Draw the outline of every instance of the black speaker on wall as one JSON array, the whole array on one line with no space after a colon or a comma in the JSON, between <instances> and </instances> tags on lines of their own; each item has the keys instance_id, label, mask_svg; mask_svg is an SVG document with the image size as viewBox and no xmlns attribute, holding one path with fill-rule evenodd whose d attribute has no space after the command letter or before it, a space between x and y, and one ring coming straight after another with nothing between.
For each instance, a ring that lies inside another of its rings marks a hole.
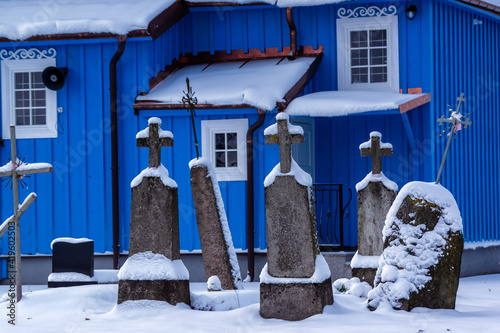
<instances>
[{"instance_id":1,"label":"black speaker on wall","mask_svg":"<svg viewBox=\"0 0 500 333\"><path fill-rule=\"evenodd\" d=\"M63 88L68 71L68 68L54 67L52 66L45 69L42 74L42 79L43 83L48 89L57 91Z\"/></svg>"}]
</instances>

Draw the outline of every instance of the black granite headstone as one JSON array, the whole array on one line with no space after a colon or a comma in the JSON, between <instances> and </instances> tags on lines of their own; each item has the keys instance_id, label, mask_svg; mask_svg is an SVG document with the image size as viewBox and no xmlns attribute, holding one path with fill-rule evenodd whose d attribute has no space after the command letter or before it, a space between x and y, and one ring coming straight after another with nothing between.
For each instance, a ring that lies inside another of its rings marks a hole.
<instances>
[{"instance_id":1,"label":"black granite headstone","mask_svg":"<svg viewBox=\"0 0 500 333\"><path fill-rule=\"evenodd\" d=\"M58 240L53 243L52 268L52 273L78 273L86 275L90 277L94 276L94 240L73 242L71 241ZM57 281L51 280L47 283L49 288L58 287L65 287L92 284L97 284L97 281Z\"/></svg>"},{"instance_id":2,"label":"black granite headstone","mask_svg":"<svg viewBox=\"0 0 500 333\"><path fill-rule=\"evenodd\" d=\"M84 274L93 277L94 273L94 244L93 240L75 243L60 241L53 243L52 269L52 273L72 272Z\"/></svg>"}]
</instances>

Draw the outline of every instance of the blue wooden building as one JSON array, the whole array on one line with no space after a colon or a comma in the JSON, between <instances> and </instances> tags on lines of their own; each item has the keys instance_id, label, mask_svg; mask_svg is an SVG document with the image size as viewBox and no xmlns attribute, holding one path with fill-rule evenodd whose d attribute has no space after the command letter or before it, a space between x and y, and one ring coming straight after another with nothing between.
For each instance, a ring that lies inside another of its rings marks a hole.
<instances>
[{"instance_id":1,"label":"blue wooden building","mask_svg":"<svg viewBox=\"0 0 500 333\"><path fill-rule=\"evenodd\" d=\"M212 159L216 167L235 247L245 254L249 244L257 251L266 250L263 180L278 161L277 147L264 145L263 129L272 124L277 111L288 112L305 129L306 143L294 148L294 158L313 175L314 183L342 183L354 190L350 203L346 194L342 200L347 209L341 230L338 223L328 231L336 244L341 237L345 247L357 247L357 227L355 186L370 170L370 159L360 157L358 147L375 130L383 133L382 141L393 143L394 157L384 157L383 173L401 187L410 180L434 181L445 145L436 118L447 113L447 104L455 108L456 98L462 91L467 99L462 113L471 113L472 126L459 134L452 147L441 183L455 195L463 216L466 242L500 241L499 181L500 129L500 4L495 1L458 0L366 1L300 1L224 2L157 0L149 6L103 8L102 15L110 24L59 25L67 3L48 9L28 0L24 8L6 8L0 16L0 41L2 128L1 162L7 162L10 156L8 124L17 124L18 154L29 162L50 162L55 172L26 178L28 188L21 191L21 199L33 190L39 197L21 219L22 254L26 257L51 255L50 240L59 237L86 237L94 239L96 253L104 255L128 251L131 180L148 165L148 150L136 148L136 133L146 127L149 116L162 118L162 128L174 132L174 148L163 148L162 161L179 187L179 202L181 250L196 254L200 247L191 192L188 162L196 156L189 113L179 100L188 75L199 102L195 123L203 155ZM48 90L42 82L41 73L49 65L68 69L65 84L59 91ZM2 221L12 214L12 194L9 186L0 188ZM6 276L7 241L0 239L0 278ZM72 10L76 22L86 11ZM2 25L2 14L15 18ZM133 1L109 1L132 6Z\"/></svg>"}]
</instances>

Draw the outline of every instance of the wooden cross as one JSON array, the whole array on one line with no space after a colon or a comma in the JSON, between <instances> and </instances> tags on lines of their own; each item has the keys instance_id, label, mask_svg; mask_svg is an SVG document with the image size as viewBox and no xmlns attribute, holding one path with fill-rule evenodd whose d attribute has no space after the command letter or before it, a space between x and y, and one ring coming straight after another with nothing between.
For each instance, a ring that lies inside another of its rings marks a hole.
<instances>
[{"instance_id":1,"label":"wooden cross","mask_svg":"<svg viewBox=\"0 0 500 333\"><path fill-rule=\"evenodd\" d=\"M392 148L381 148L380 145L381 137L377 135L371 135L371 142L369 148L360 148L361 156L372 156L372 174L380 174L382 171L382 156L392 156L393 154Z\"/></svg>"},{"instance_id":2,"label":"wooden cross","mask_svg":"<svg viewBox=\"0 0 500 333\"><path fill-rule=\"evenodd\" d=\"M0 228L0 231L5 232L4 228L8 229L10 223L14 222L15 228L15 263L16 289L17 303L21 300L22 296L21 269L21 255L20 228L19 219L22 214L35 199L37 195L33 193L26 199L21 207L19 207L19 198L18 179L26 175L50 172L53 170L52 165L45 163L22 164L18 162L17 153L16 141L15 126L11 124L10 128L11 150L11 165L8 171L0 171L0 177L12 177L13 199L14 215L5 221Z\"/></svg>"},{"instance_id":3,"label":"wooden cross","mask_svg":"<svg viewBox=\"0 0 500 333\"><path fill-rule=\"evenodd\" d=\"M451 127L447 143L440 166L436 179L435 184L439 184L440 180L444 167L449 149L451 145L451 140L456 132L456 131L462 129L458 126L464 124L463 128L466 128L472 124L469 117L466 118L466 120L461 120L462 116L460 112L462 102L465 102L464 93L461 93L460 97L457 97L457 100L459 103L456 111L452 111L451 108L450 106L451 117L445 119L443 115L436 121L441 125L444 123L450 123ZM443 132L446 132L446 128Z\"/></svg>"},{"instance_id":4,"label":"wooden cross","mask_svg":"<svg viewBox=\"0 0 500 333\"><path fill-rule=\"evenodd\" d=\"M149 147L149 167L156 168L161 164L161 147L173 147L173 136L171 132L161 130L161 119L154 117L150 118L148 122L149 128L144 131L139 132L137 139L137 147ZM148 134L142 138L141 133Z\"/></svg>"},{"instance_id":5,"label":"wooden cross","mask_svg":"<svg viewBox=\"0 0 500 333\"><path fill-rule=\"evenodd\" d=\"M265 144L270 145L279 145L280 165L280 169L281 173L289 173L291 169L291 144L298 144L304 142L304 135L296 133L290 133L288 127L288 117L283 117L277 120L277 133L270 134L265 136Z\"/></svg>"}]
</instances>

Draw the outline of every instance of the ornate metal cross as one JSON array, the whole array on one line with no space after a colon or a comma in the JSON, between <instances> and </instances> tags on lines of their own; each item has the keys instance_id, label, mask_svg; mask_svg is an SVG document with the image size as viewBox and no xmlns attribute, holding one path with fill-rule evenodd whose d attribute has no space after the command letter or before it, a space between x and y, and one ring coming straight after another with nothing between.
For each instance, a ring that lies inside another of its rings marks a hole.
<instances>
[{"instance_id":1,"label":"ornate metal cross","mask_svg":"<svg viewBox=\"0 0 500 333\"><path fill-rule=\"evenodd\" d=\"M195 125L194 118L195 115L196 117L195 107L198 102L197 98L195 96L194 98L194 93L192 90L192 88L189 83L189 80L186 76L187 92L183 91L183 92L185 96L181 100L183 104L188 104L188 106L191 116L192 124L194 139L195 147L196 149L197 159L199 158L199 154L198 143Z\"/></svg>"},{"instance_id":2,"label":"ornate metal cross","mask_svg":"<svg viewBox=\"0 0 500 333\"><path fill-rule=\"evenodd\" d=\"M374 132L371 133L371 142L369 148L360 148L361 156L372 156L372 174L380 174L382 171L382 156L392 156L393 152L392 148L381 148L380 144L381 140L381 137L377 131L376 136Z\"/></svg>"},{"instance_id":3,"label":"ornate metal cross","mask_svg":"<svg viewBox=\"0 0 500 333\"><path fill-rule=\"evenodd\" d=\"M149 127L145 130L138 133L136 137L137 141L137 147L145 147L149 148L149 167L156 168L161 164L161 147L173 147L173 134L169 131L165 131L161 130L161 119L154 117L149 119L148 123Z\"/></svg>"},{"instance_id":4,"label":"ornate metal cross","mask_svg":"<svg viewBox=\"0 0 500 333\"><path fill-rule=\"evenodd\" d=\"M14 223L15 231L15 266L10 261L8 264L10 269L15 267L16 284L16 299L18 303L22 297L21 268L21 252L20 229L19 219L22 214L35 199L37 194L31 193L20 208L19 203L19 190L18 179L26 175L50 172L53 170L52 165L45 163L41 163L25 164L21 163L17 157L17 152L15 126L11 125L10 128L11 150L11 163L1 168L0 177L11 177L12 181L13 197L14 215L7 219L0 227L0 231L5 231L9 228L9 224Z\"/></svg>"},{"instance_id":5,"label":"ornate metal cross","mask_svg":"<svg viewBox=\"0 0 500 333\"><path fill-rule=\"evenodd\" d=\"M464 93L461 93L460 97L456 97L459 103L456 111L452 111L450 106L451 117L445 119L443 115L436 121L441 125L444 123L450 123L450 128L449 126L450 131L448 135L449 137L447 143L437 176L435 184L439 184L442 174L451 143L451 141L457 131L461 130L462 124L464 129L472 124L469 117L470 114L467 114L465 121L461 119L463 117L460 112L462 102L465 102ZM446 132L446 129L442 132Z\"/></svg>"},{"instance_id":6,"label":"ornate metal cross","mask_svg":"<svg viewBox=\"0 0 500 333\"><path fill-rule=\"evenodd\" d=\"M289 173L291 169L291 144L298 144L304 142L304 135L296 133L290 133L288 127L288 117L283 117L283 119L277 119L277 133L270 134L265 136L265 144L270 145L279 145L280 165L280 169L281 173Z\"/></svg>"}]
</instances>

